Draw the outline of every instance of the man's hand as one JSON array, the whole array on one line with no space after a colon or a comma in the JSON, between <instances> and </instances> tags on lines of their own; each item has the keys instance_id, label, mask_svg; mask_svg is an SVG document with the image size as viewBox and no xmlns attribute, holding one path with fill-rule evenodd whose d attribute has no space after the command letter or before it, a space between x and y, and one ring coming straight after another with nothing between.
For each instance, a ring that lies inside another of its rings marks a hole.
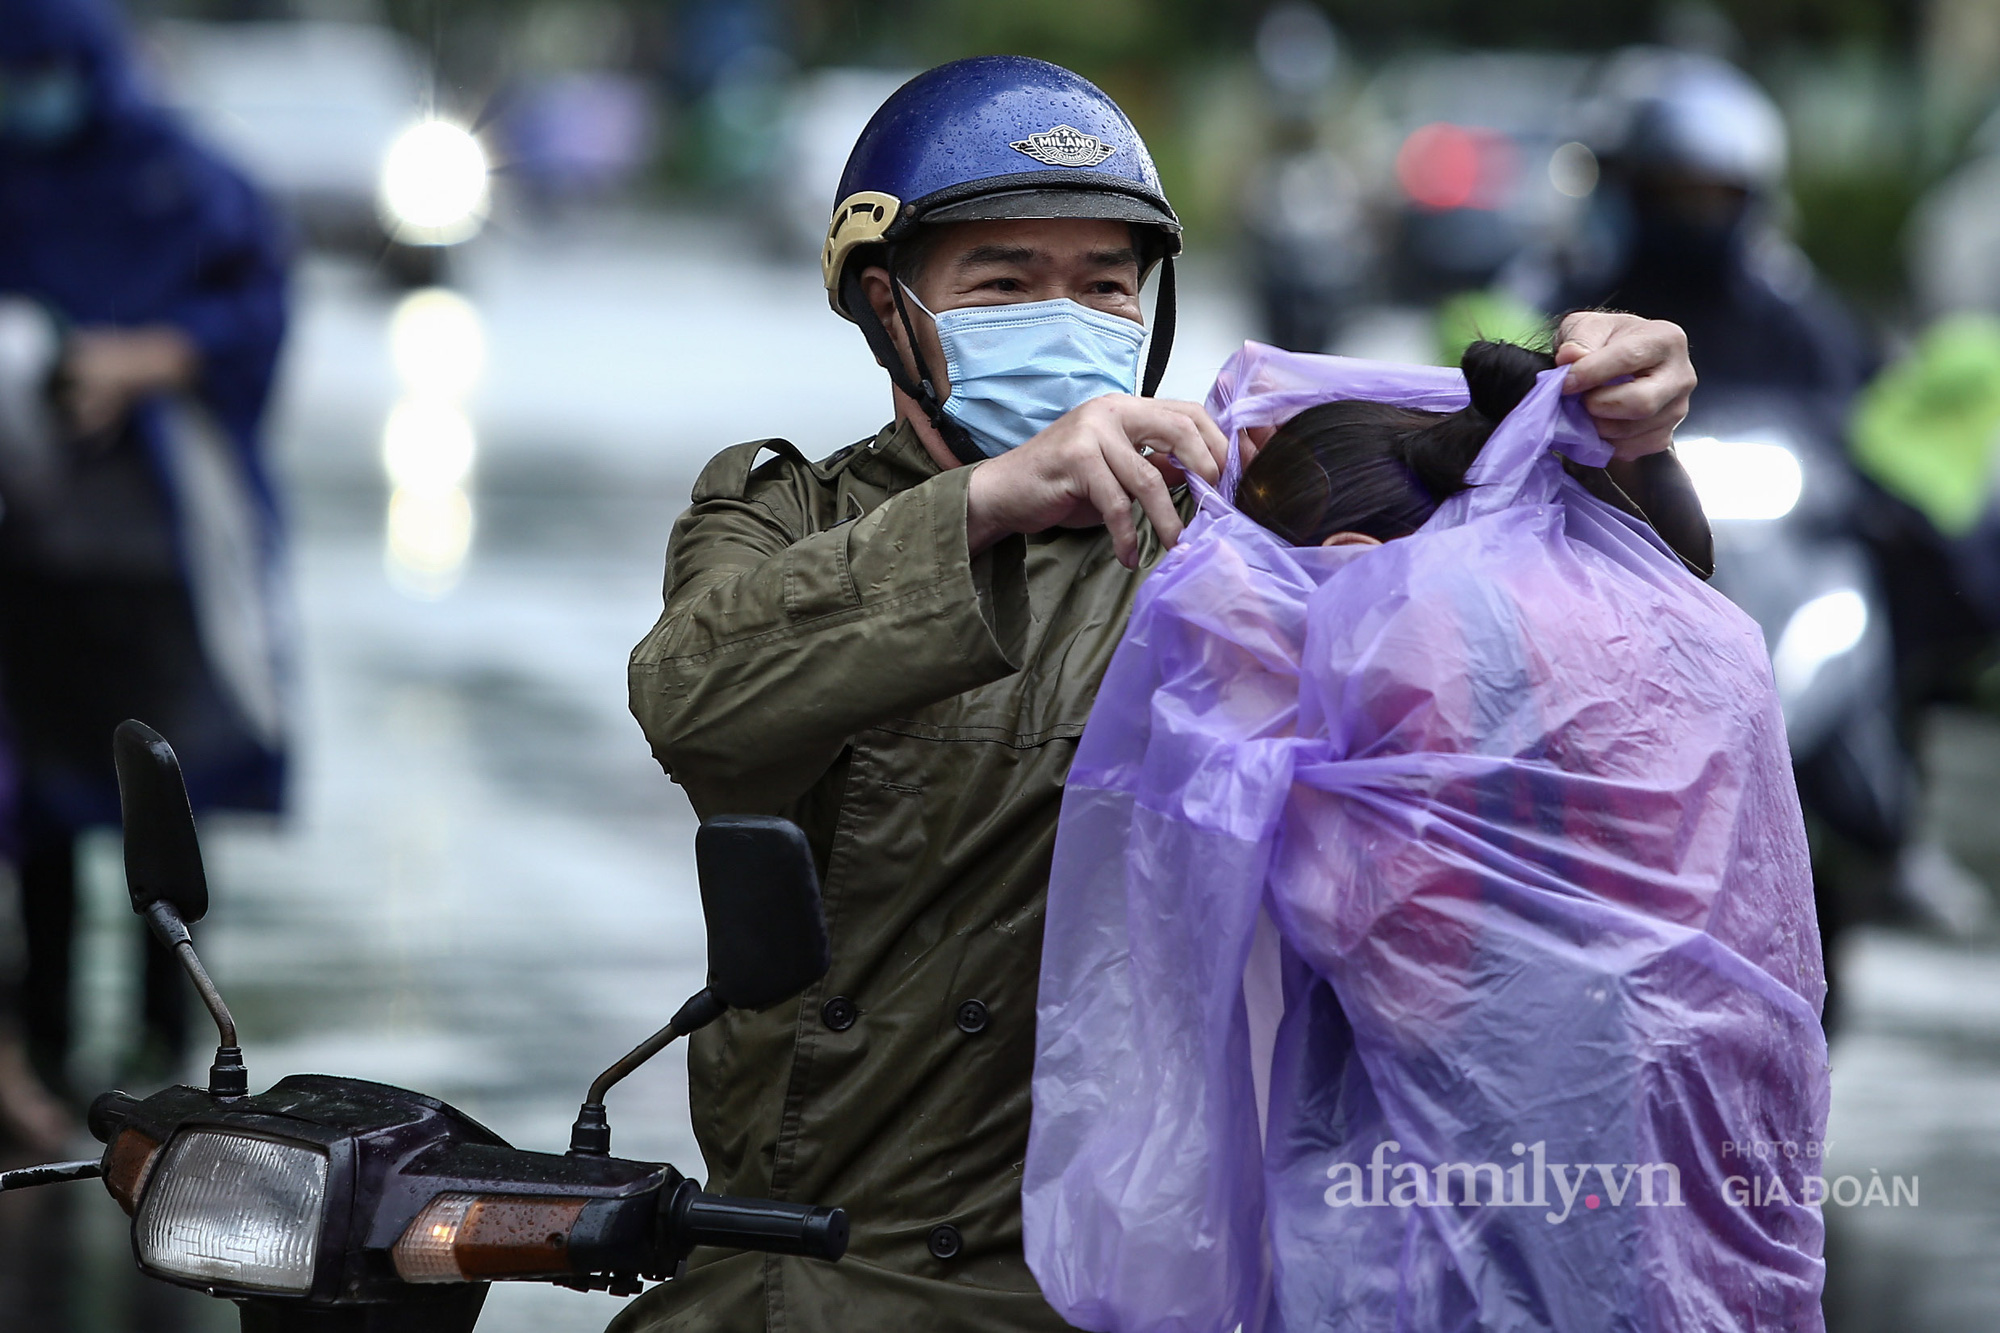
<instances>
[{"instance_id":1,"label":"man's hand","mask_svg":"<svg viewBox=\"0 0 2000 1333\"><path fill-rule=\"evenodd\" d=\"M182 332L166 325L132 329L82 329L70 335L62 366L62 405L72 428L79 436L92 437L119 424L136 400L151 394L190 387L198 376L200 356L193 343Z\"/></svg>"},{"instance_id":2,"label":"man's hand","mask_svg":"<svg viewBox=\"0 0 2000 1333\"><path fill-rule=\"evenodd\" d=\"M1669 448L1674 428L1685 418L1696 379L1684 331L1675 324L1618 313L1586 311L1569 314L1559 326L1555 358L1557 365L1570 367L1565 393L1580 393L1599 433L1621 460L1631 460Z\"/></svg>"},{"instance_id":3,"label":"man's hand","mask_svg":"<svg viewBox=\"0 0 2000 1333\"><path fill-rule=\"evenodd\" d=\"M1055 527L1086 527L1102 523L1111 533L1119 561L1130 569L1138 564L1138 538L1131 505L1136 500L1165 545L1177 541L1183 526L1168 491L1189 470L1212 482L1218 479L1227 456L1227 441L1204 410L1192 403L1109 394L1078 407L1017 448L977 465L968 492L968 542L974 555L1011 533L1035 533Z\"/></svg>"}]
</instances>

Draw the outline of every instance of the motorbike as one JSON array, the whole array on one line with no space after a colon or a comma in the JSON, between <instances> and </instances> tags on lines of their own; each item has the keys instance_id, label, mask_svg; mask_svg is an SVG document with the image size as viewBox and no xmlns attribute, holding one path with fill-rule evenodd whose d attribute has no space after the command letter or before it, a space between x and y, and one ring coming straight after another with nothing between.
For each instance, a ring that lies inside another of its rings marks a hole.
<instances>
[{"instance_id":1,"label":"motorbike","mask_svg":"<svg viewBox=\"0 0 2000 1333\"><path fill-rule=\"evenodd\" d=\"M470 1333L493 1281L532 1281L629 1296L647 1281L673 1281L697 1245L839 1260L848 1245L848 1217L840 1208L709 1194L669 1164L614 1158L605 1100L613 1086L670 1044L735 1009L762 1009L797 995L826 973L831 959L816 870L803 833L785 820L756 815L709 818L696 833L698 876L708 934L708 983L660 1030L606 1070L588 1089L565 1154L521 1150L447 1103L407 1089L323 1074L293 1074L252 1095L233 1016L196 953L188 929L209 906L203 861L179 763L166 739L137 721L123 722L113 737L131 907L177 956L219 1031L207 1087L173 1086L143 1099L108 1091L89 1107L88 1128L105 1147L100 1157L0 1173L0 1191L96 1178L130 1218L134 1259L146 1275L237 1303L244 1333Z\"/></svg>"},{"instance_id":2,"label":"motorbike","mask_svg":"<svg viewBox=\"0 0 2000 1333\"><path fill-rule=\"evenodd\" d=\"M1875 556L1859 534L1866 493L1844 452L1837 409L1800 394L1704 387L1675 445L1711 521L1717 554L1713 585L1760 624L1770 653L1803 806L1823 825L1861 850L1894 863L1909 846L1915 796L1914 765L1898 732L1895 660L1886 600ZM1834 1015L1834 942L1853 914L1817 869L1814 883L1829 974L1828 1015Z\"/></svg>"},{"instance_id":3,"label":"motorbike","mask_svg":"<svg viewBox=\"0 0 2000 1333\"><path fill-rule=\"evenodd\" d=\"M1871 849L1893 848L1907 819L1906 762L1894 735L1896 695L1890 626L1875 560L1858 534L1863 492L1839 443L1838 418L1795 395L1705 388L1675 446L1709 514L1716 541L1715 586L1756 620L1765 633L1795 763L1800 769L1827 768L1806 782L1823 813L1852 839Z\"/></svg>"}]
</instances>

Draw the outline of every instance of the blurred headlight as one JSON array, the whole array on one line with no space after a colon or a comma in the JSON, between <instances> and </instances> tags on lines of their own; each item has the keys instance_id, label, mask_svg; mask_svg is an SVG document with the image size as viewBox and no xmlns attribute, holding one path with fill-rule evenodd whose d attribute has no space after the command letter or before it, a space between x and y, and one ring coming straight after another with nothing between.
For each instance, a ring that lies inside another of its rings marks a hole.
<instances>
[{"instance_id":1,"label":"blurred headlight","mask_svg":"<svg viewBox=\"0 0 2000 1333\"><path fill-rule=\"evenodd\" d=\"M319 1148L226 1131L194 1129L175 1138L156 1169L133 1227L141 1267L163 1276L303 1295L312 1285L326 1195L328 1158Z\"/></svg>"},{"instance_id":2,"label":"blurred headlight","mask_svg":"<svg viewBox=\"0 0 2000 1333\"><path fill-rule=\"evenodd\" d=\"M1858 646L1866 632L1869 619L1867 602L1860 592L1852 588L1843 588L1818 596L1800 606L1788 620L1772 653L1774 674L1781 697L1789 701L1807 690L1825 664Z\"/></svg>"},{"instance_id":3,"label":"blurred headlight","mask_svg":"<svg viewBox=\"0 0 2000 1333\"><path fill-rule=\"evenodd\" d=\"M1705 437L1677 440L1675 451L1693 483L1706 515L1712 520L1773 520L1786 516L1796 505L1802 492L1803 470L1796 453L1780 444L1755 441L1726 441Z\"/></svg>"},{"instance_id":4,"label":"blurred headlight","mask_svg":"<svg viewBox=\"0 0 2000 1333\"><path fill-rule=\"evenodd\" d=\"M465 297L448 289L432 287L415 291L400 300L389 321L389 339L392 361L407 393L463 399L477 384L485 361L486 341L479 312Z\"/></svg>"},{"instance_id":5,"label":"blurred headlight","mask_svg":"<svg viewBox=\"0 0 2000 1333\"><path fill-rule=\"evenodd\" d=\"M382 461L392 484L429 493L443 492L461 484L470 472L476 452L476 439L471 423L454 403L440 398L406 398L394 406L383 430Z\"/></svg>"},{"instance_id":6,"label":"blurred headlight","mask_svg":"<svg viewBox=\"0 0 2000 1333\"><path fill-rule=\"evenodd\" d=\"M395 140L384 159L380 189L381 206L386 220L398 239L419 244L449 244L464 240L478 232L488 200L489 166L480 142L465 128L435 119L411 127Z\"/></svg>"}]
</instances>

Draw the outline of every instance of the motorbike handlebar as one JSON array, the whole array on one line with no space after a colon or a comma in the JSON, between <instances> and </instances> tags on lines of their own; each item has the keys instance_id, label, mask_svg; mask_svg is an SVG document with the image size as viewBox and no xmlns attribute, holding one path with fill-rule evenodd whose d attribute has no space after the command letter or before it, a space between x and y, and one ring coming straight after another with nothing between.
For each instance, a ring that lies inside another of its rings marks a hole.
<instances>
[{"instance_id":1,"label":"motorbike handlebar","mask_svg":"<svg viewBox=\"0 0 2000 1333\"><path fill-rule=\"evenodd\" d=\"M94 1100L88 1110L87 1123L89 1131L97 1141L107 1144L121 1131L132 1110L140 1105L140 1100L121 1092L113 1091L102 1094Z\"/></svg>"},{"instance_id":2,"label":"motorbike handlebar","mask_svg":"<svg viewBox=\"0 0 2000 1333\"><path fill-rule=\"evenodd\" d=\"M689 1189L677 1210L676 1230L685 1243L793 1255L836 1261L845 1253L849 1238L849 1221L841 1208L713 1195Z\"/></svg>"}]
</instances>

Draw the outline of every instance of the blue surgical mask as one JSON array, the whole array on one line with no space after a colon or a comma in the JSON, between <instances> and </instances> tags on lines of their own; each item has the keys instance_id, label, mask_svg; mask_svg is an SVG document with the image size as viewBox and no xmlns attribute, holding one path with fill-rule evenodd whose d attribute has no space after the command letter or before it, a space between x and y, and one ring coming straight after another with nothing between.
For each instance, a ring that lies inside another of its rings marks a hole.
<instances>
[{"instance_id":1,"label":"blue surgical mask","mask_svg":"<svg viewBox=\"0 0 2000 1333\"><path fill-rule=\"evenodd\" d=\"M1020 445L1071 410L1104 394L1136 394L1146 329L1133 320L1097 311L1067 298L1028 303L955 308L935 314L904 287L905 295L933 318L942 348L950 391L943 405L944 414L964 427L982 453L991 458Z\"/></svg>"}]
</instances>

